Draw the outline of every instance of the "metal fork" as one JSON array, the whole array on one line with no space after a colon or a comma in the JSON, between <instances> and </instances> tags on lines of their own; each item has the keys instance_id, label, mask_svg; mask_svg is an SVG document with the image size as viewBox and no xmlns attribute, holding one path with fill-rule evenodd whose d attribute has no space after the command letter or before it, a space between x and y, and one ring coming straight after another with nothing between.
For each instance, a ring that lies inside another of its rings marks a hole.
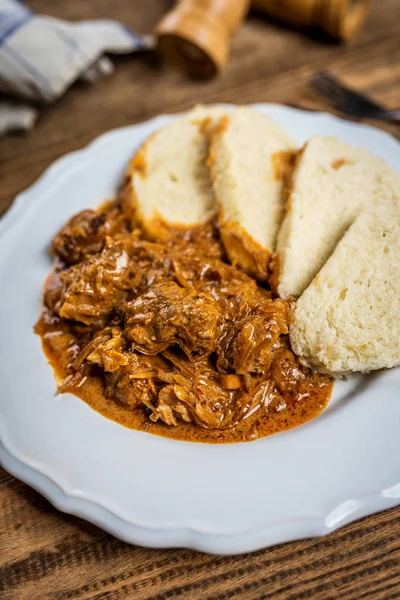
<instances>
[{"instance_id":1,"label":"metal fork","mask_svg":"<svg viewBox=\"0 0 400 600\"><path fill-rule=\"evenodd\" d=\"M355 91L343 85L333 76L324 70L316 74L311 80L311 86L323 96L327 99L330 104L342 112L350 116L358 118L364 118L381 119L387 121L400 121L400 110L388 110L376 103L366 96Z\"/></svg>"}]
</instances>

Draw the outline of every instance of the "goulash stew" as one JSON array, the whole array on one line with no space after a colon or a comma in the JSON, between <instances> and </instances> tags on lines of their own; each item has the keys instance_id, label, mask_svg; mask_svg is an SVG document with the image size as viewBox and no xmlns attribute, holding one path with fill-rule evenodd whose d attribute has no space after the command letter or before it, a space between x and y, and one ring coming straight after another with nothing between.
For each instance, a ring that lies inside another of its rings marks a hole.
<instances>
[{"instance_id":1,"label":"goulash stew","mask_svg":"<svg viewBox=\"0 0 400 600\"><path fill-rule=\"evenodd\" d=\"M287 335L292 312L291 302L273 298L271 292L227 262L215 224L211 223L192 230L171 230L163 242L148 241L136 225L122 193L117 201L103 205L98 211L86 210L74 216L54 238L51 251L55 258L55 266L45 284L42 313L35 330L41 337L44 350L55 372L59 393L69 392L76 395L105 416L127 427L181 440L218 443L252 440L297 426L317 416L328 402L332 388L331 380L302 367L291 350Z\"/></svg>"}]
</instances>

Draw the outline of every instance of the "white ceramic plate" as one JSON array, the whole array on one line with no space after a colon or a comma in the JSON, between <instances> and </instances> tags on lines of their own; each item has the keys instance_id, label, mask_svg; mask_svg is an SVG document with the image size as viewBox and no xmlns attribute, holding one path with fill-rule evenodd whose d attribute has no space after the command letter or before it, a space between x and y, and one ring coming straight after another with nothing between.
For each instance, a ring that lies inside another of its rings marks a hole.
<instances>
[{"instance_id":1,"label":"white ceramic plate","mask_svg":"<svg viewBox=\"0 0 400 600\"><path fill-rule=\"evenodd\" d=\"M329 406L317 419L296 429L250 443L215 445L184 443L130 430L104 418L73 395L56 396L52 371L41 350L40 341L32 329L39 314L42 285L51 265L47 250L50 239L70 215L87 207L95 206L114 194L131 154L151 132L175 117L163 116L145 123L109 132L81 150L58 160L33 187L21 194L0 225L0 458L5 469L43 493L58 509L81 516L128 542L155 547L183 546L216 553L249 552L275 543L324 534L360 517L400 503L400 370L393 370L337 383ZM334 135L379 155L399 171L400 165L400 145L386 133L324 114L312 114L277 105L255 105L256 110L267 113L302 142L314 134Z\"/></svg>"}]
</instances>

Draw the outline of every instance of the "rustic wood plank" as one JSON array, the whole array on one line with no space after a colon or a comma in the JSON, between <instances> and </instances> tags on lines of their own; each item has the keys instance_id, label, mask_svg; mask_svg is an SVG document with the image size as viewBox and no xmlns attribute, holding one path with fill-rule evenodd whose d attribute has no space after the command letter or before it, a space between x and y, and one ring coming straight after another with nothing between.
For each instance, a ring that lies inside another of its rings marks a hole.
<instances>
[{"instance_id":1,"label":"rustic wood plank","mask_svg":"<svg viewBox=\"0 0 400 600\"><path fill-rule=\"evenodd\" d=\"M283 545L248 555L229 557L216 557L185 550L155 550L132 547L119 541L95 527L74 517L59 513L41 496L23 484L14 480L1 488L1 510L4 517L1 538L6 559L0 569L0 587L5 593L5 598L43 598L44 590L48 596L66 600L74 599L126 598L161 600L172 598L214 599L223 600L236 597L253 599L268 598L358 598L363 596L388 600L387 589L400 591L400 547L399 524L400 509L391 510L350 525L327 537Z\"/></svg>"},{"instance_id":2,"label":"rustic wood plank","mask_svg":"<svg viewBox=\"0 0 400 600\"><path fill-rule=\"evenodd\" d=\"M129 546L82 520L58 512L39 494L0 469L0 596L6 600L41 600L47 598L66 600L93 600L133 598L137 600L227 600L233 598L244 600L298 600L304 598L354 600L393 600L400 597L400 507L362 520L324 538L287 544L243 556L217 557L186 550L154 550ZM324 67L393 108L400 108L400 5L398 0L382 0L374 3L368 24L359 38L347 46L330 43L281 26L253 13L234 39L231 61L221 77L211 82L192 81L165 69L154 56L125 57L116 59L116 71L113 76L93 86L77 84L54 106L44 108L35 130L25 137L13 137L0 140L0 215L10 204L14 196L36 179L45 168L61 155L82 146L106 130L146 119L161 112L173 112L186 108L196 102L281 102L314 110L330 109L307 85L314 70ZM30 0L30 6L36 11L74 20L110 16L110 0L57 0ZM141 31L149 32L170 4L169 0L148 1L112 0L112 16ZM376 124L400 138L400 129L397 125Z\"/></svg>"}]
</instances>

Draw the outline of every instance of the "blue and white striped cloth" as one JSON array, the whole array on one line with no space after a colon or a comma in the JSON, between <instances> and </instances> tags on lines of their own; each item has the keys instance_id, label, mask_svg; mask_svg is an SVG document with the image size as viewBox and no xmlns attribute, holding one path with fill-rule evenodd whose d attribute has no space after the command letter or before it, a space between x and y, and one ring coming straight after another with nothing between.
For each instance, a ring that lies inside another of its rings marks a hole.
<instances>
[{"instance_id":1,"label":"blue and white striped cloth","mask_svg":"<svg viewBox=\"0 0 400 600\"><path fill-rule=\"evenodd\" d=\"M153 47L153 37L138 35L117 21L111 20L93 20L74 23L32 13L22 0L0 0L0 93L24 100L19 102L0 100L0 134L15 129L27 129L32 127L38 112L32 105L55 102L75 80L80 79L92 82L101 77L113 72L112 62L104 53L113 53L120 54L146 50Z\"/></svg>"}]
</instances>

